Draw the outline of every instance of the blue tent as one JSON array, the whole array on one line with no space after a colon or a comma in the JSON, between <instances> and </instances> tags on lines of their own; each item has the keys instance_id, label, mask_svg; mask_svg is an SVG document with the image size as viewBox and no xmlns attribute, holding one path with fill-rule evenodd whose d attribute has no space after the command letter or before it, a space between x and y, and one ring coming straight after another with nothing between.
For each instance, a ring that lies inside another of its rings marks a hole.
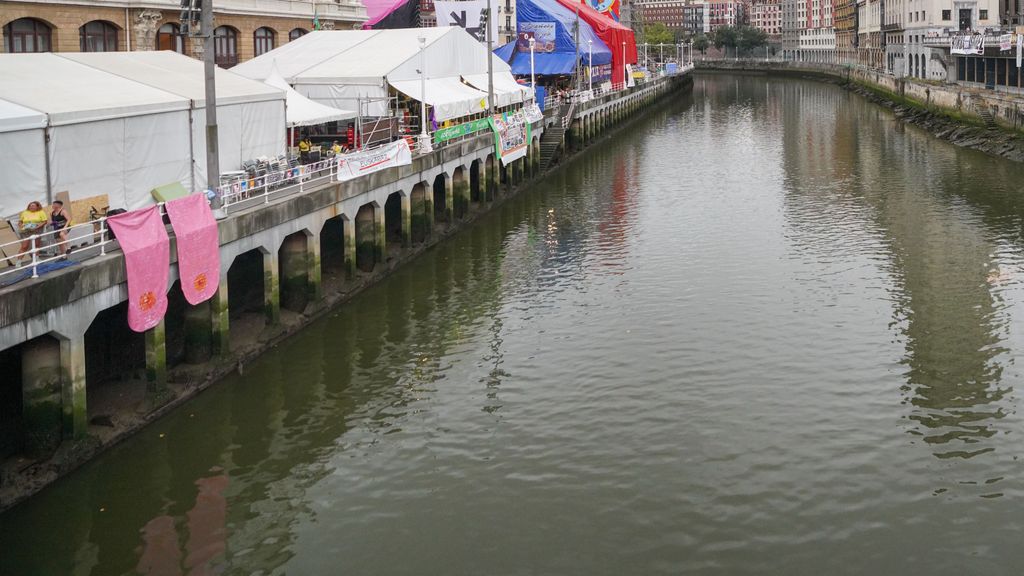
<instances>
[{"instance_id":1,"label":"blue tent","mask_svg":"<svg viewBox=\"0 0 1024 576\"><path fill-rule=\"evenodd\" d=\"M520 37L518 49L517 42L511 42L495 50L496 54L511 65L513 74L530 75L530 56L524 35L533 32L538 43L534 55L535 74L540 75L571 74L575 69L576 51L573 28L577 21L575 13L554 0L517 0L516 8L518 33ZM612 57L610 50L587 23L581 19L579 23L580 57L582 62L587 63L589 52L592 48L593 60L592 65L605 65L611 63ZM553 51L544 51L550 48L553 39Z\"/></svg>"}]
</instances>

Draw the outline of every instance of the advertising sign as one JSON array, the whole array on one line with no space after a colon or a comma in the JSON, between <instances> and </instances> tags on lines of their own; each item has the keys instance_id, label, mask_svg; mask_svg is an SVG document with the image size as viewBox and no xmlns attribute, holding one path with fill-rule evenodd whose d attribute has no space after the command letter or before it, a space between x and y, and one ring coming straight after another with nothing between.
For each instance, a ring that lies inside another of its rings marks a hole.
<instances>
[{"instance_id":1,"label":"advertising sign","mask_svg":"<svg viewBox=\"0 0 1024 576\"><path fill-rule=\"evenodd\" d=\"M536 103L531 103L524 108L525 118L530 124L541 121L543 118L543 114L539 107Z\"/></svg>"},{"instance_id":2,"label":"advertising sign","mask_svg":"<svg viewBox=\"0 0 1024 576\"><path fill-rule=\"evenodd\" d=\"M492 116L490 122L495 135L496 152L501 160L502 165L507 165L511 162L526 156L529 147L530 127L522 110L512 113L504 113Z\"/></svg>"},{"instance_id":3,"label":"advertising sign","mask_svg":"<svg viewBox=\"0 0 1024 576\"><path fill-rule=\"evenodd\" d=\"M407 142L403 138L383 147L338 156L337 176L339 181L347 181L368 174L389 168L411 164L411 151Z\"/></svg>"},{"instance_id":4,"label":"advertising sign","mask_svg":"<svg viewBox=\"0 0 1024 576\"><path fill-rule=\"evenodd\" d=\"M530 52L529 41L532 37L535 41L534 49L535 53L549 53L555 51L555 44L556 28L554 22L518 22L517 48L518 52Z\"/></svg>"},{"instance_id":5,"label":"advertising sign","mask_svg":"<svg viewBox=\"0 0 1024 576\"><path fill-rule=\"evenodd\" d=\"M480 131L488 128L491 125L487 119L478 119L473 121L437 130L433 136L433 143L438 144L453 139Z\"/></svg>"},{"instance_id":6,"label":"advertising sign","mask_svg":"<svg viewBox=\"0 0 1024 576\"><path fill-rule=\"evenodd\" d=\"M458 26L463 28L481 42L486 42L486 29L483 24L486 22L487 0L465 0L459 1L441 0L433 2L438 27L447 26ZM491 21L492 38L498 39L498 19L494 17Z\"/></svg>"},{"instance_id":7,"label":"advertising sign","mask_svg":"<svg viewBox=\"0 0 1024 576\"><path fill-rule=\"evenodd\" d=\"M985 37L979 33L965 33L951 37L950 42L950 54L979 55L984 54L985 42Z\"/></svg>"},{"instance_id":8,"label":"advertising sign","mask_svg":"<svg viewBox=\"0 0 1024 576\"><path fill-rule=\"evenodd\" d=\"M1011 34L1004 34L999 36L999 45L1000 51L1008 51L1012 49L1013 43L1013 38Z\"/></svg>"}]
</instances>

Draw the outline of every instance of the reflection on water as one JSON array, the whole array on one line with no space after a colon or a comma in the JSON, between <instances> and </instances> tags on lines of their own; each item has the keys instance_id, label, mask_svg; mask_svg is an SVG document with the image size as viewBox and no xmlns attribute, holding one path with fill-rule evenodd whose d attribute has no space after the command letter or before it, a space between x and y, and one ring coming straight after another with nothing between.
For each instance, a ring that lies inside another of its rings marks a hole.
<instances>
[{"instance_id":1,"label":"reflection on water","mask_svg":"<svg viewBox=\"0 0 1024 576\"><path fill-rule=\"evenodd\" d=\"M1016 359L1024 345L1013 318L1022 298L1022 200L1013 183L1024 180L1021 166L952 147L896 122L889 113L835 87L789 78L698 76L693 96L652 114L430 252L152 427L0 518L0 574L907 574L1021 573L1021 524Z\"/></svg>"}]
</instances>

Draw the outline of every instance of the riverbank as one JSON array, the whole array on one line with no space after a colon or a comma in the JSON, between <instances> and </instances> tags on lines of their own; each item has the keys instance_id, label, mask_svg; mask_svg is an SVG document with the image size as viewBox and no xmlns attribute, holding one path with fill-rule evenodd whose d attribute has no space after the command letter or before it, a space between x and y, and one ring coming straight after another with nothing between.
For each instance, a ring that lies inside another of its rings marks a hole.
<instances>
[{"instance_id":1,"label":"riverbank","mask_svg":"<svg viewBox=\"0 0 1024 576\"><path fill-rule=\"evenodd\" d=\"M351 203L352 234L358 241L373 236L368 249L372 270L362 272L355 264L365 247L350 242L353 259L345 258L345 264L329 269L327 249L337 253L342 247L328 244L326 228L328 221L337 221L346 213L332 190L316 190L269 205L264 214L240 215L249 221L230 226L244 246L225 257L225 231L221 229L223 272L228 275L233 260L241 260L245 254L262 251L261 259L271 261L271 267L261 269L238 284L264 283L268 300L265 322L263 311L231 317L229 352L211 355L208 361L171 363L165 350L162 369L166 370L166 385L156 386L150 380L150 361L144 369L90 391L90 404L97 400L105 406L98 417L91 408L88 415L88 433L64 440L52 455L35 459L24 457L9 458L0 465L0 511L16 504L182 405L232 372L243 373L247 364L393 272L471 224L478 218L525 190L600 139L561 144L561 157L542 171L533 155L504 167L501 177L488 166L478 179L465 173L484 164L470 161L460 150L438 151L445 170L434 178L417 172L386 187L390 191L415 181L408 197L425 199L431 180L444 206L435 226L433 207L427 208L410 199L412 206L404 211L412 228L408 239L392 242L386 208L397 191L377 200L382 234L371 231L364 235L358 230L368 198L348 197L341 201ZM598 98L575 107L578 117L589 114L602 119L601 138L649 113L681 90L688 90L693 81L688 76L660 79L655 83ZM288 238L301 237L305 229L319 236L306 244L307 257L291 271L301 270L304 279L293 293L301 293L308 303L293 310L282 304L294 284L289 274ZM98 277L114 278L123 265L113 256L82 264L102 270ZM274 248L251 246L261 226ZM161 351L171 346L170 328L157 339ZM428 220L429 233L418 238L419 221ZM377 174L365 180L384 181L388 174ZM285 228L281 232L266 234L267 226ZM119 283L115 282L106 290L115 292ZM220 314L227 315L227 304Z\"/></svg>"},{"instance_id":2,"label":"riverbank","mask_svg":"<svg viewBox=\"0 0 1024 576\"><path fill-rule=\"evenodd\" d=\"M1024 99L1001 93L984 94L972 89L951 85L941 85L908 79L899 79L873 72L833 65L766 61L705 61L695 62L697 71L709 73L728 72L783 74L815 79L840 85L874 103L889 109L901 120L925 129L936 137L954 144L1018 162L1024 162L1024 123L1019 110L1024 107Z\"/></svg>"}]
</instances>

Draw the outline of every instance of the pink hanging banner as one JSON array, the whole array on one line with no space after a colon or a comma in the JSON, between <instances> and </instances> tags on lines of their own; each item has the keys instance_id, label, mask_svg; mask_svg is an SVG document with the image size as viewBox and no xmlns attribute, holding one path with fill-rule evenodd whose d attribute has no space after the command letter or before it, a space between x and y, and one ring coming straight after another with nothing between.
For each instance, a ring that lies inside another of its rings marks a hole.
<instances>
[{"instance_id":1,"label":"pink hanging banner","mask_svg":"<svg viewBox=\"0 0 1024 576\"><path fill-rule=\"evenodd\" d=\"M165 205L175 234L180 282L186 300L194 306L214 296L219 286L220 270L218 226L204 194L193 194L185 197L169 201Z\"/></svg>"},{"instance_id":2,"label":"pink hanging banner","mask_svg":"<svg viewBox=\"0 0 1024 576\"><path fill-rule=\"evenodd\" d=\"M127 273L128 293L128 325L135 332L143 332L159 324L166 312L168 303L167 296L170 257L169 252L169 239L157 206L108 217L107 222L118 241L124 254Z\"/></svg>"}]
</instances>

